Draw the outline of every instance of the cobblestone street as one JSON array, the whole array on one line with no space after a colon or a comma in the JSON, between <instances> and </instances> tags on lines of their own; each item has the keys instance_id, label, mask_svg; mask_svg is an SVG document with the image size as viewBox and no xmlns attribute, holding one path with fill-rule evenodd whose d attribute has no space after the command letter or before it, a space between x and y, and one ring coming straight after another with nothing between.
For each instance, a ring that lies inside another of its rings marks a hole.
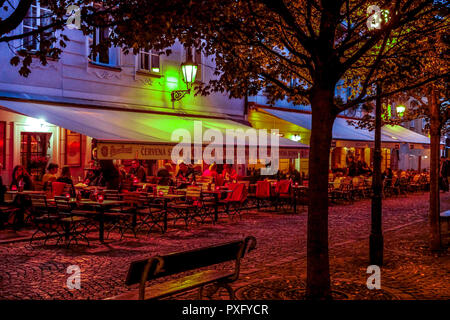
<instances>
[{"instance_id":1,"label":"cobblestone street","mask_svg":"<svg viewBox=\"0 0 450 320\"><path fill-rule=\"evenodd\" d=\"M154 255L189 249L241 238L251 234L257 238L257 248L246 257L242 264L240 279L233 284L239 299L302 299L304 295L306 272L306 212L304 208L298 215L269 212L255 212L245 213L241 221L232 222L223 217L216 226L209 224L191 227L189 231L171 228L166 234L141 235L136 239L130 236L120 241L114 239L101 246L98 241L93 241L90 247L79 246L68 249L51 245L30 247L27 241L0 245L0 299L102 299L130 290L123 284L131 261ZM450 252L434 254L428 250L428 193L383 200L384 255L385 261L381 274L382 290L368 290L366 286L368 259L368 240L370 229L370 200L358 201L351 205L333 205L330 209L329 225L330 263L333 294L336 299L450 299ZM69 265L78 265L81 269L81 290L69 290L66 285L67 276L66 269ZM441 194L441 210L450 210L450 193ZM196 291L176 297L182 299L196 299Z\"/></svg>"}]
</instances>

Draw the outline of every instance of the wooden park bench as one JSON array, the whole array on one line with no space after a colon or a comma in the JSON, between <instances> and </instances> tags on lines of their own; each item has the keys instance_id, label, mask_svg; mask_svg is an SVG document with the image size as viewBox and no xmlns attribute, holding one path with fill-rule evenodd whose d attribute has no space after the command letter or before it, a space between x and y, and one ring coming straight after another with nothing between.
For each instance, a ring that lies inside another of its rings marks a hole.
<instances>
[{"instance_id":1,"label":"wooden park bench","mask_svg":"<svg viewBox=\"0 0 450 320\"><path fill-rule=\"evenodd\" d=\"M245 237L245 239L212 246L182 252L172 253L167 255L155 256L148 259L136 261L132 262L128 271L126 281L126 285L133 285L139 283L139 289L133 290L129 292L108 298L107 300L135 300L160 299L194 289L199 288L198 298L202 299L205 286L211 285L205 295L209 298L221 288L226 289L231 299L235 299L234 291L230 284L238 279L240 270L240 263L245 253L255 249L256 245L256 239L252 236ZM233 271L209 269L205 270L203 268L231 261L235 262ZM155 284L146 287L147 281L155 280L171 276L176 276L186 272L197 270L194 274L187 275Z\"/></svg>"},{"instance_id":2,"label":"wooden park bench","mask_svg":"<svg viewBox=\"0 0 450 320\"><path fill-rule=\"evenodd\" d=\"M448 245L450 242L450 210L448 210L440 213L440 223L442 238L444 245Z\"/></svg>"}]
</instances>

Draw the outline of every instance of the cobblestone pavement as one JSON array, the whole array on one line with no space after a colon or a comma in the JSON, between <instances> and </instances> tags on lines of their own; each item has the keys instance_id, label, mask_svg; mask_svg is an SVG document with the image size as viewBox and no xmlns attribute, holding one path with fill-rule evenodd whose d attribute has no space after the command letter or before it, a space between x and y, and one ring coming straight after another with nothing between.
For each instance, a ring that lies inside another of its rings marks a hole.
<instances>
[{"instance_id":1,"label":"cobblestone pavement","mask_svg":"<svg viewBox=\"0 0 450 320\"><path fill-rule=\"evenodd\" d=\"M154 255L195 248L254 235L258 240L257 248L244 259L240 279L233 284L239 299L302 299L304 295L306 272L306 210L295 215L288 213L260 212L245 213L241 221L232 222L223 217L216 226L208 224L193 227L189 230L171 229L165 234L140 235L138 239L127 237L121 241L114 239L101 246L96 240L89 247L79 246L68 249L52 245L31 247L23 242L0 245L0 299L101 299L128 291L124 281L130 261ZM335 205L330 208L329 223L330 262L333 294L336 299L450 299L450 256L448 251L435 255L428 250L428 193L383 200L383 221L385 248L385 264L382 269L382 290L368 290L366 286L368 259L368 237L370 230L370 200L362 200L350 205ZM68 275L65 269L70 265L78 265L81 269L81 290L69 290L66 285ZM450 210L450 193L441 194L441 210ZM196 291L174 297L180 299L196 299ZM215 298L225 298L220 292Z\"/></svg>"}]
</instances>

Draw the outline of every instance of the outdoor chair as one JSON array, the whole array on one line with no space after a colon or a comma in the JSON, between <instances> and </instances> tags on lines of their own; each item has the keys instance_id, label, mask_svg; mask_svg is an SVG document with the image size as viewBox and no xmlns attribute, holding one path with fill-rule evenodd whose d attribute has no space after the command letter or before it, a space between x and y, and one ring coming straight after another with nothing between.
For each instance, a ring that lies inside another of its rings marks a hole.
<instances>
[{"instance_id":1,"label":"outdoor chair","mask_svg":"<svg viewBox=\"0 0 450 320\"><path fill-rule=\"evenodd\" d=\"M291 181L289 180L281 180L276 183L275 190L274 204L277 211L280 207L281 208L285 211L286 211L286 207L291 207L292 205L293 196L291 192Z\"/></svg>"},{"instance_id":2,"label":"outdoor chair","mask_svg":"<svg viewBox=\"0 0 450 320\"><path fill-rule=\"evenodd\" d=\"M115 229L119 232L121 241L126 231L128 230L132 232L135 238L137 237L136 230L136 220L137 212L139 205L141 193L136 192L132 192L126 193L121 197L117 190L105 190L104 195L104 200L115 200L119 201L122 200L125 202L114 208L111 208L104 212L104 218L108 221L109 225L107 233L107 239L109 236Z\"/></svg>"},{"instance_id":3,"label":"outdoor chair","mask_svg":"<svg viewBox=\"0 0 450 320\"><path fill-rule=\"evenodd\" d=\"M392 179L389 179L387 178L383 180L383 190L382 188L383 192L382 193L384 198L391 197L393 193L393 185L392 187L393 182Z\"/></svg>"},{"instance_id":4,"label":"outdoor chair","mask_svg":"<svg viewBox=\"0 0 450 320\"><path fill-rule=\"evenodd\" d=\"M168 207L171 214L174 226L178 220L183 220L187 228L191 221L197 221L203 222L202 209L201 186L187 186L185 201L177 203L171 203Z\"/></svg>"},{"instance_id":5,"label":"outdoor chair","mask_svg":"<svg viewBox=\"0 0 450 320\"><path fill-rule=\"evenodd\" d=\"M364 190L365 192L364 184L364 180L359 177L353 177L351 183L353 188L352 189L352 195L353 199L361 199L365 197L365 195Z\"/></svg>"},{"instance_id":6,"label":"outdoor chair","mask_svg":"<svg viewBox=\"0 0 450 320\"><path fill-rule=\"evenodd\" d=\"M86 241L89 247L89 241L87 237L87 232L89 231L89 227L90 219L85 216L84 212L80 211L74 210L74 206L70 202L70 198L63 196L56 196L54 198L58 216L59 216L59 221L64 231L64 235L68 248L73 240L78 245L78 240L83 239Z\"/></svg>"},{"instance_id":7,"label":"outdoor chair","mask_svg":"<svg viewBox=\"0 0 450 320\"><path fill-rule=\"evenodd\" d=\"M416 174L413 178L408 184L408 191L414 193L412 192L417 192L421 190L421 186L420 179L421 178L419 174Z\"/></svg>"},{"instance_id":8,"label":"outdoor chair","mask_svg":"<svg viewBox=\"0 0 450 320\"><path fill-rule=\"evenodd\" d=\"M353 202L353 198L352 195L353 189L351 183L351 179L350 181L344 178L339 179L337 178L334 182L334 188L332 192L333 194L333 198L338 201L340 200L346 202Z\"/></svg>"},{"instance_id":9,"label":"outdoor chair","mask_svg":"<svg viewBox=\"0 0 450 320\"><path fill-rule=\"evenodd\" d=\"M134 190L133 183L131 180L122 180L122 181L119 188L120 192L132 192Z\"/></svg>"},{"instance_id":10,"label":"outdoor chair","mask_svg":"<svg viewBox=\"0 0 450 320\"><path fill-rule=\"evenodd\" d=\"M20 210L20 209L14 206L3 204L5 205L0 205L0 230L9 227L13 225L14 224L9 221L14 221L15 217L15 213Z\"/></svg>"},{"instance_id":11,"label":"outdoor chair","mask_svg":"<svg viewBox=\"0 0 450 320\"><path fill-rule=\"evenodd\" d=\"M398 196L400 193L399 180L395 175L392 179L391 188L391 195L393 195Z\"/></svg>"},{"instance_id":12,"label":"outdoor chair","mask_svg":"<svg viewBox=\"0 0 450 320\"><path fill-rule=\"evenodd\" d=\"M63 195L64 192L66 188L66 183L60 182L52 182L51 187L52 195L53 199L54 197Z\"/></svg>"},{"instance_id":13,"label":"outdoor chair","mask_svg":"<svg viewBox=\"0 0 450 320\"><path fill-rule=\"evenodd\" d=\"M241 218L241 212L245 207L245 203L247 199L247 190L244 184L240 183L229 183L228 188L233 191L228 194L226 199L218 202L225 206L225 212L232 221L237 215Z\"/></svg>"},{"instance_id":14,"label":"outdoor chair","mask_svg":"<svg viewBox=\"0 0 450 320\"><path fill-rule=\"evenodd\" d=\"M407 196L408 188L408 181L406 177L402 177L398 179L398 185L399 195L403 195Z\"/></svg>"},{"instance_id":15,"label":"outdoor chair","mask_svg":"<svg viewBox=\"0 0 450 320\"><path fill-rule=\"evenodd\" d=\"M137 208L137 217L139 218L137 222L137 233L143 229L148 228L147 235L151 233L151 232L155 227L161 231L161 233L165 233L165 224L164 220L166 219L166 209L164 206L164 201L147 196L147 200L143 201L144 206ZM143 198L143 195L139 195L140 202Z\"/></svg>"},{"instance_id":16,"label":"outdoor chair","mask_svg":"<svg viewBox=\"0 0 450 320\"><path fill-rule=\"evenodd\" d=\"M60 228L60 217L51 210L48 205L46 195L31 195L30 198L32 207L31 208L32 222L36 230L33 234L30 239L30 246L38 233L42 233L44 236L44 246L46 243L52 236L57 236L57 245L62 238L62 234Z\"/></svg>"},{"instance_id":17,"label":"outdoor chair","mask_svg":"<svg viewBox=\"0 0 450 320\"><path fill-rule=\"evenodd\" d=\"M272 204L271 186L269 181L265 180L263 181L257 181L256 186L255 199L256 197L256 205L258 210L262 207L270 207Z\"/></svg>"}]
</instances>

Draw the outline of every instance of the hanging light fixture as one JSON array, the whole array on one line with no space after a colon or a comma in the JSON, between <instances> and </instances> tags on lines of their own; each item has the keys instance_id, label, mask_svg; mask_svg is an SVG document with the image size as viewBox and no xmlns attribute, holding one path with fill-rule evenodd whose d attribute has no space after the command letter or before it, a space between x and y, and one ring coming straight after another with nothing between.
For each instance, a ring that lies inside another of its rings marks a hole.
<instances>
[{"instance_id":1,"label":"hanging light fixture","mask_svg":"<svg viewBox=\"0 0 450 320\"><path fill-rule=\"evenodd\" d=\"M171 100L172 102L179 101L187 94L189 94L192 87L192 85L195 81L197 73L198 67L198 65L193 62L191 57L189 57L186 62L185 62L181 64L181 68L183 76L183 79L186 84L187 88L186 90L177 90L171 91Z\"/></svg>"},{"instance_id":2,"label":"hanging light fixture","mask_svg":"<svg viewBox=\"0 0 450 320\"><path fill-rule=\"evenodd\" d=\"M399 117L403 117L404 114L406 110L406 107L403 105L398 105L397 107L396 105L396 110L397 114Z\"/></svg>"}]
</instances>

